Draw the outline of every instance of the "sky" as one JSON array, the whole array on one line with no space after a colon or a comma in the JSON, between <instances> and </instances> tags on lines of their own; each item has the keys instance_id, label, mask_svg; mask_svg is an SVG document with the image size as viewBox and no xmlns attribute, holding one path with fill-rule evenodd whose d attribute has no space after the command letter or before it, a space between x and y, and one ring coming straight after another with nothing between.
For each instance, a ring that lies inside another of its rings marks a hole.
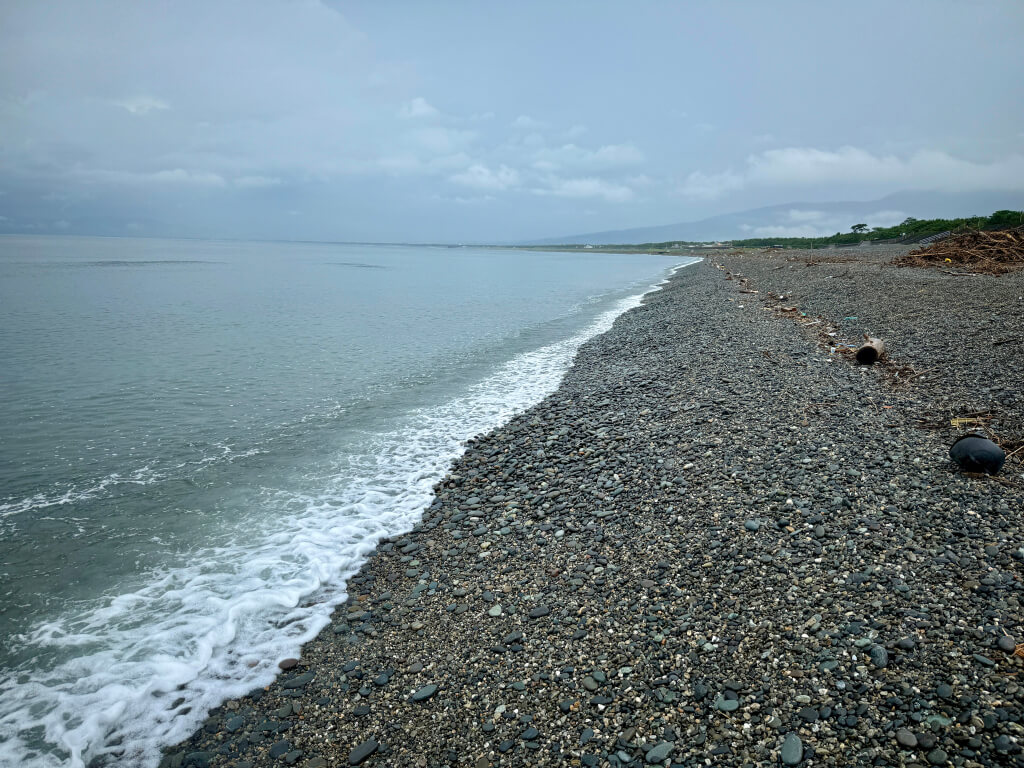
<instances>
[{"instance_id":1,"label":"sky","mask_svg":"<svg viewBox=\"0 0 1024 768\"><path fill-rule=\"evenodd\" d=\"M791 201L873 200L900 190L993 191L1012 204L1024 199L1024 8L1020 0L806 0L675 2L509 2L269 0L133 1L0 0L0 232L399 242L504 242L685 221ZM775 234L815 234L814 208L805 206ZM879 212L878 226L896 223L902 211Z\"/></svg>"}]
</instances>

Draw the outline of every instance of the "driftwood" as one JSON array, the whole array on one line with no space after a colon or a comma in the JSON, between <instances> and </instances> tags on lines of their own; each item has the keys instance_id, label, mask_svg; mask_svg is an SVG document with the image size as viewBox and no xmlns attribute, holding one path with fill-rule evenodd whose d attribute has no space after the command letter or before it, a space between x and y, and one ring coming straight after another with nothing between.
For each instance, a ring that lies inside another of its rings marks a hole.
<instances>
[{"instance_id":1,"label":"driftwood","mask_svg":"<svg viewBox=\"0 0 1024 768\"><path fill-rule=\"evenodd\" d=\"M1024 265L1024 226L1013 229L998 231L983 231L969 230L911 251L896 258L892 263L897 266L939 267L941 271L960 276L977 276L983 274L1001 274ZM955 267L969 267L970 271L960 271Z\"/></svg>"},{"instance_id":2,"label":"driftwood","mask_svg":"<svg viewBox=\"0 0 1024 768\"><path fill-rule=\"evenodd\" d=\"M870 365L877 361L885 352L885 344L883 340L864 334L865 343L856 350L855 356L857 361L862 364Z\"/></svg>"}]
</instances>

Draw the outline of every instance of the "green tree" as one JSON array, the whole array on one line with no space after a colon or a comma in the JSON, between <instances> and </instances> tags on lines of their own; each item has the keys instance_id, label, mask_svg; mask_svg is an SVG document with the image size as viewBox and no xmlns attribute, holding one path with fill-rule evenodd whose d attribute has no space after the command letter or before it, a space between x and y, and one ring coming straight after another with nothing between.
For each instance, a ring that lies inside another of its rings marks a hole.
<instances>
[{"instance_id":1,"label":"green tree","mask_svg":"<svg viewBox=\"0 0 1024 768\"><path fill-rule=\"evenodd\" d=\"M868 228L866 223L859 223L852 226L851 229L852 232L857 234L865 232Z\"/></svg>"}]
</instances>

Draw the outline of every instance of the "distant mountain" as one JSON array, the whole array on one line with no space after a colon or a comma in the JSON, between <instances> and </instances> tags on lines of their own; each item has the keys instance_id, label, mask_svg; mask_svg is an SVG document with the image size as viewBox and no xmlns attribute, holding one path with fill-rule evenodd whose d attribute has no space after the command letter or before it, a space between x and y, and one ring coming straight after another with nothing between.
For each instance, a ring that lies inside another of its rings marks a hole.
<instances>
[{"instance_id":1,"label":"distant mountain","mask_svg":"<svg viewBox=\"0 0 1024 768\"><path fill-rule=\"evenodd\" d=\"M762 237L813 237L849 231L854 224L864 223L871 227L894 226L909 217L922 218L948 218L990 214L1001 209L1024 210L1024 192L990 191L970 193L949 193L914 191L905 191L892 194L877 200L820 203L793 202L721 215L697 221L621 230L614 230L538 240L524 244L532 245L573 244L612 244L666 242L675 240L696 241L710 241Z\"/></svg>"}]
</instances>

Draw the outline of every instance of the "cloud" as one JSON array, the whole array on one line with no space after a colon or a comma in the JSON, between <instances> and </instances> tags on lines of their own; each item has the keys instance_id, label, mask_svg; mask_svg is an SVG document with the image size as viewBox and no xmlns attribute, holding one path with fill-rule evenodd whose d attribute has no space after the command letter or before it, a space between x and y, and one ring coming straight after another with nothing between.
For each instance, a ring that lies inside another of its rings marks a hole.
<instances>
[{"instance_id":1,"label":"cloud","mask_svg":"<svg viewBox=\"0 0 1024 768\"><path fill-rule=\"evenodd\" d=\"M810 148L790 148L771 150L749 156L743 169L739 171L730 169L709 175L699 171L689 174L680 190L683 195L694 198L714 199L730 192L750 187L795 187L828 184L874 185L889 188L909 188L959 192L988 189L1011 190L1024 189L1024 155L1014 155L989 163L965 160L937 150L921 150L905 158L894 155L877 155L857 147L845 146L833 151Z\"/></svg>"},{"instance_id":2,"label":"cloud","mask_svg":"<svg viewBox=\"0 0 1024 768\"><path fill-rule=\"evenodd\" d=\"M244 176L234 179L233 183L235 187L252 189L259 188L266 188L280 185L282 182L280 178L255 175Z\"/></svg>"},{"instance_id":3,"label":"cloud","mask_svg":"<svg viewBox=\"0 0 1024 768\"><path fill-rule=\"evenodd\" d=\"M749 232L752 237L813 237L831 234L837 229L824 229L813 224L802 224L800 225L768 225L753 227L748 226L744 227L744 231Z\"/></svg>"},{"instance_id":4,"label":"cloud","mask_svg":"<svg viewBox=\"0 0 1024 768\"><path fill-rule=\"evenodd\" d=\"M79 3L57 0L47 6L30 3L11 8L0 25L0 49L4 50L0 94L5 150L3 173L53 186L89 175L135 184L155 168L202 170L218 175L221 181L246 176L326 177L363 171L382 143L403 125L395 116L396 106L411 96L404 75L385 72L387 62L374 55L363 35L329 4L313 0L293 3L276 0L227 0L223 3L185 2L186 9L161 3ZM430 105L411 100L408 107L415 112L429 111ZM204 178L181 179L177 174L163 180L197 184Z\"/></svg>"},{"instance_id":5,"label":"cloud","mask_svg":"<svg viewBox=\"0 0 1024 768\"><path fill-rule=\"evenodd\" d=\"M504 165L500 166L496 172L481 164L474 164L463 172L449 177L452 182L475 189L500 191L518 185L519 181L519 175L517 171Z\"/></svg>"},{"instance_id":6,"label":"cloud","mask_svg":"<svg viewBox=\"0 0 1024 768\"><path fill-rule=\"evenodd\" d=\"M865 222L870 227L889 227L904 221L907 217L906 212L894 210L883 210L867 214L791 209L780 215L780 223L755 226L747 224L740 225L740 229L754 237L814 237L828 235L849 230L854 222Z\"/></svg>"},{"instance_id":7,"label":"cloud","mask_svg":"<svg viewBox=\"0 0 1024 768\"><path fill-rule=\"evenodd\" d=\"M427 118L440 116L440 112L422 97L417 97L402 105L399 111L399 116L403 119L408 120L420 118Z\"/></svg>"},{"instance_id":8,"label":"cloud","mask_svg":"<svg viewBox=\"0 0 1024 768\"><path fill-rule=\"evenodd\" d=\"M220 187L225 186L225 181L223 177L215 173L189 171L179 168L171 170L162 170L143 178L160 183Z\"/></svg>"},{"instance_id":9,"label":"cloud","mask_svg":"<svg viewBox=\"0 0 1024 768\"><path fill-rule=\"evenodd\" d=\"M205 171L192 171L180 168L174 168L148 173L102 170L81 170L74 172L73 177L78 180L92 184L145 185L187 186L200 187L226 187L226 180L221 174Z\"/></svg>"},{"instance_id":10,"label":"cloud","mask_svg":"<svg viewBox=\"0 0 1024 768\"><path fill-rule=\"evenodd\" d=\"M884 210L868 214L862 218L862 222L867 224L870 227L891 227L904 221L908 216L907 212L896 210Z\"/></svg>"},{"instance_id":11,"label":"cloud","mask_svg":"<svg viewBox=\"0 0 1024 768\"><path fill-rule=\"evenodd\" d=\"M450 128L438 125L421 128L411 133L409 137L412 142L420 147L436 154L451 153L466 147L477 137L477 133L473 131Z\"/></svg>"},{"instance_id":12,"label":"cloud","mask_svg":"<svg viewBox=\"0 0 1024 768\"><path fill-rule=\"evenodd\" d=\"M142 116L146 115L152 112L161 111L170 109L169 104L162 100L147 96L140 96L135 98L112 102L117 106L121 107L133 115Z\"/></svg>"},{"instance_id":13,"label":"cloud","mask_svg":"<svg viewBox=\"0 0 1024 768\"><path fill-rule=\"evenodd\" d=\"M787 219L794 222L810 222L820 220L826 216L825 211L813 210L806 210L792 209L787 212Z\"/></svg>"},{"instance_id":14,"label":"cloud","mask_svg":"<svg viewBox=\"0 0 1024 768\"><path fill-rule=\"evenodd\" d=\"M472 164L472 160L467 154L460 152L423 159L415 152L400 152L395 154L382 157L378 159L377 166L391 175L402 175L451 173L451 171L465 168Z\"/></svg>"},{"instance_id":15,"label":"cloud","mask_svg":"<svg viewBox=\"0 0 1024 768\"><path fill-rule=\"evenodd\" d=\"M569 198L599 198L609 202L627 202L634 198L634 191L629 187L593 177L566 179L552 177L547 180L547 186L542 188L535 188L531 191L538 195L550 195Z\"/></svg>"},{"instance_id":16,"label":"cloud","mask_svg":"<svg viewBox=\"0 0 1024 768\"><path fill-rule=\"evenodd\" d=\"M746 185L746 181L742 176L731 171L726 171L715 174L706 174L700 171L694 171L688 175L679 191L685 197L701 199L716 199L730 192L741 189Z\"/></svg>"},{"instance_id":17,"label":"cloud","mask_svg":"<svg viewBox=\"0 0 1024 768\"><path fill-rule=\"evenodd\" d=\"M517 128L534 129L541 127L545 124L525 114L524 115L520 115L513 121L512 125Z\"/></svg>"},{"instance_id":18,"label":"cloud","mask_svg":"<svg viewBox=\"0 0 1024 768\"><path fill-rule=\"evenodd\" d=\"M591 172L639 165L645 162L645 155L632 144L621 144L605 145L596 150L587 149L570 142L555 148L540 148L535 152L533 166L538 169L547 171L563 168L577 169Z\"/></svg>"}]
</instances>

